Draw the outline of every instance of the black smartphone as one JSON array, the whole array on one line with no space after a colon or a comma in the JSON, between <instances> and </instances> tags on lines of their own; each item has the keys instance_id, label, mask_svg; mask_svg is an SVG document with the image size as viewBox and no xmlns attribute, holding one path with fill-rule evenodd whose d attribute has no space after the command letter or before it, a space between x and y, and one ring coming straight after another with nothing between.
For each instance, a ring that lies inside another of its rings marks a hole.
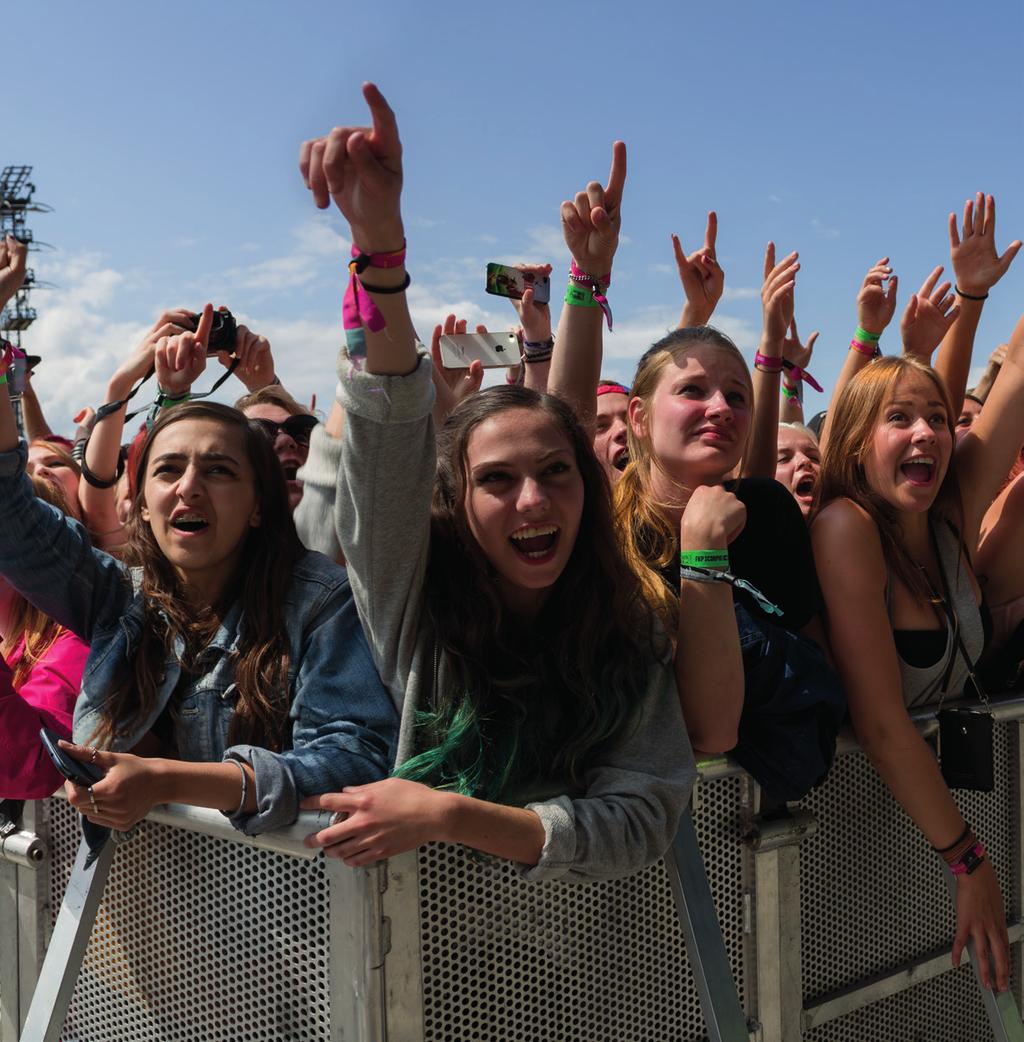
<instances>
[{"instance_id":1,"label":"black smartphone","mask_svg":"<svg viewBox=\"0 0 1024 1042\"><path fill-rule=\"evenodd\" d=\"M39 731L41 741L50 758L58 772L68 780L81 787L87 788L104 778L103 772L93 765L75 760L66 754L58 744L62 736L48 728L44 727Z\"/></svg>"}]
</instances>

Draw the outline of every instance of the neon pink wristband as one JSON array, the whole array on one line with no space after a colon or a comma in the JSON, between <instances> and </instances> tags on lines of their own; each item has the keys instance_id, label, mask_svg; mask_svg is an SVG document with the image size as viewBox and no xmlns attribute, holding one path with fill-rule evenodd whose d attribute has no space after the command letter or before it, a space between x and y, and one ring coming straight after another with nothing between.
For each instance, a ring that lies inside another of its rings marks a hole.
<instances>
[{"instance_id":1,"label":"neon pink wristband","mask_svg":"<svg viewBox=\"0 0 1024 1042\"><path fill-rule=\"evenodd\" d=\"M851 348L866 356L873 358L880 353L876 343L870 345L856 339L852 339L850 345Z\"/></svg>"},{"instance_id":2,"label":"neon pink wristband","mask_svg":"<svg viewBox=\"0 0 1024 1042\"><path fill-rule=\"evenodd\" d=\"M784 360L780 357L774 357L765 355L758 351L755 356L754 363L755 368L760 369L761 371L771 375L776 375L782 373L784 366Z\"/></svg>"},{"instance_id":3,"label":"neon pink wristband","mask_svg":"<svg viewBox=\"0 0 1024 1042\"><path fill-rule=\"evenodd\" d=\"M953 862L949 864L950 871L956 876L970 874L980 865L985 853L985 847L977 840L973 846L969 847Z\"/></svg>"},{"instance_id":4,"label":"neon pink wristband","mask_svg":"<svg viewBox=\"0 0 1024 1042\"><path fill-rule=\"evenodd\" d=\"M353 259L349 264L350 279L343 301L343 327L347 330L360 329L364 323L371 332L378 332L386 326L385 320L374 302L360 284L359 276L367 267L386 268L398 267L405 263L406 248L404 243L400 250L388 253L374 254L366 254L353 243L351 253Z\"/></svg>"},{"instance_id":5,"label":"neon pink wristband","mask_svg":"<svg viewBox=\"0 0 1024 1042\"><path fill-rule=\"evenodd\" d=\"M823 392L823 388L809 372L802 368L787 360L783 359L783 365L789 378L798 382L802 380L806 382L814 389L820 393Z\"/></svg>"}]
</instances>

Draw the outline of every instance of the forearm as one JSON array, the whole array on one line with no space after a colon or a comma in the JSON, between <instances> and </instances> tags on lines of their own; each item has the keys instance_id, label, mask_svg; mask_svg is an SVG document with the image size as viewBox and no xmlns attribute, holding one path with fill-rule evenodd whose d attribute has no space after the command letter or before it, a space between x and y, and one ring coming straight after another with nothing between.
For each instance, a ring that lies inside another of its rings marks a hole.
<instances>
[{"instance_id":1,"label":"forearm","mask_svg":"<svg viewBox=\"0 0 1024 1042\"><path fill-rule=\"evenodd\" d=\"M529 389L544 393L548 391L552 359L543 362L521 363L525 366L523 386ZM594 382L595 390L600 376Z\"/></svg>"},{"instance_id":2,"label":"forearm","mask_svg":"<svg viewBox=\"0 0 1024 1042\"><path fill-rule=\"evenodd\" d=\"M822 453L824 454L830 430L832 416L834 415L834 407L848 383L863 369L872 361L871 357L864 353L851 347L848 351L833 391L832 395L819 436L819 445Z\"/></svg>"},{"instance_id":3,"label":"forearm","mask_svg":"<svg viewBox=\"0 0 1024 1042\"><path fill-rule=\"evenodd\" d=\"M975 387L973 393L980 401L984 403L999 373L1001 366L990 361L985 370L982 376Z\"/></svg>"},{"instance_id":4,"label":"forearm","mask_svg":"<svg viewBox=\"0 0 1024 1042\"><path fill-rule=\"evenodd\" d=\"M102 482L115 478L124 428L127 404L96 423L86 445L84 461L89 472ZM83 477L79 484L79 495L87 526L92 533L101 537L117 533L121 527L117 517L115 488L98 488L91 484ZM122 400L128 390L113 381L108 387L105 401L109 403Z\"/></svg>"},{"instance_id":5,"label":"forearm","mask_svg":"<svg viewBox=\"0 0 1024 1042\"><path fill-rule=\"evenodd\" d=\"M713 313L713 307L699 308L688 300L684 305L678 325L678 329L704 326L708 324Z\"/></svg>"},{"instance_id":6,"label":"forearm","mask_svg":"<svg viewBox=\"0 0 1024 1042\"><path fill-rule=\"evenodd\" d=\"M952 843L963 831L964 821L942 776L936 759L924 739L908 719L905 724L894 725L879 737L861 741L869 757L895 798L921 831L932 846L941 849Z\"/></svg>"},{"instance_id":7,"label":"forearm","mask_svg":"<svg viewBox=\"0 0 1024 1042\"><path fill-rule=\"evenodd\" d=\"M556 349L553 355L548 380L548 392L560 397L571 405L590 439L594 437L596 422L596 389L599 381L603 355L602 335L604 315L600 308L566 304L561 311L556 340Z\"/></svg>"},{"instance_id":8,"label":"forearm","mask_svg":"<svg viewBox=\"0 0 1024 1042\"><path fill-rule=\"evenodd\" d=\"M960 313L940 344L934 367L943 379L950 394L954 409L959 410L966 390L975 338L984 302L959 297L958 301L960 308Z\"/></svg>"},{"instance_id":9,"label":"forearm","mask_svg":"<svg viewBox=\"0 0 1024 1042\"><path fill-rule=\"evenodd\" d=\"M30 381L26 381L26 385L22 398L22 409L26 438L30 442L37 439L45 439L51 437L53 433L44 416L37 396Z\"/></svg>"},{"instance_id":10,"label":"forearm","mask_svg":"<svg viewBox=\"0 0 1024 1042\"><path fill-rule=\"evenodd\" d=\"M748 477L774 478L777 458L779 412L780 372L764 372L761 367L755 366L752 376L753 382L753 405L754 423L747 451L743 463L743 476ZM770 358L781 358L782 344L762 338L758 352Z\"/></svg>"},{"instance_id":11,"label":"forearm","mask_svg":"<svg viewBox=\"0 0 1024 1042\"><path fill-rule=\"evenodd\" d=\"M679 625L675 658L676 679L682 713L691 742L697 755L725 753L736 745L738 728L744 701L744 671L731 589L725 583L704 583L682 580Z\"/></svg>"},{"instance_id":12,"label":"forearm","mask_svg":"<svg viewBox=\"0 0 1024 1042\"><path fill-rule=\"evenodd\" d=\"M251 767L236 761L212 763L162 759L146 760L154 776L153 803L175 803L210 808L234 814L238 811L252 814L257 808L255 776ZM245 802L242 806L242 771L246 773Z\"/></svg>"},{"instance_id":13,"label":"forearm","mask_svg":"<svg viewBox=\"0 0 1024 1042\"><path fill-rule=\"evenodd\" d=\"M787 394L783 389L779 411L779 423L804 423L804 412L802 400L802 392L798 386L795 394ZM784 379L783 388L787 387Z\"/></svg>"},{"instance_id":14,"label":"forearm","mask_svg":"<svg viewBox=\"0 0 1024 1042\"><path fill-rule=\"evenodd\" d=\"M459 844L528 866L536 865L540 859L545 842L545 831L539 816L530 810L496 804L456 794L449 794L449 805L444 816L444 834L437 837L441 841Z\"/></svg>"}]
</instances>

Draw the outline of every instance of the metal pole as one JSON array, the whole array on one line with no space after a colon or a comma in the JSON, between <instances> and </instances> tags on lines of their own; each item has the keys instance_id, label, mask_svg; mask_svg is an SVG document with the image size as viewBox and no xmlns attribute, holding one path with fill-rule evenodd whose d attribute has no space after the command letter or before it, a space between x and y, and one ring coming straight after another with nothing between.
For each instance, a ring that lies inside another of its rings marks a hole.
<instances>
[{"instance_id":1,"label":"metal pole","mask_svg":"<svg viewBox=\"0 0 1024 1042\"><path fill-rule=\"evenodd\" d=\"M84 839L80 846L48 948L41 975L26 1019L21 1042L57 1042L73 995L117 844L108 841L91 865L85 867L89 849Z\"/></svg>"},{"instance_id":2,"label":"metal pole","mask_svg":"<svg viewBox=\"0 0 1024 1042\"><path fill-rule=\"evenodd\" d=\"M682 816L672 847L671 858L666 857L666 864L709 1037L712 1042L750 1042L747 1020L738 997L690 811Z\"/></svg>"}]
</instances>

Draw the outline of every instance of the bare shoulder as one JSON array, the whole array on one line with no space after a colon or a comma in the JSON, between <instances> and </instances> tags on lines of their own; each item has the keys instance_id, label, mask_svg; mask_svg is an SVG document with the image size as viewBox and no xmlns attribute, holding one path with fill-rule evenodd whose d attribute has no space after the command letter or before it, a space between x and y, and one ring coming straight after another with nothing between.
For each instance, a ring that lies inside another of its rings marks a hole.
<instances>
[{"instance_id":1,"label":"bare shoulder","mask_svg":"<svg viewBox=\"0 0 1024 1042\"><path fill-rule=\"evenodd\" d=\"M862 506L847 498L836 498L821 509L812 523L811 533L816 565L822 582L826 584L830 576L842 577L844 584L851 582L861 587L873 587L885 582L887 572L878 529L874 520Z\"/></svg>"}]
</instances>

